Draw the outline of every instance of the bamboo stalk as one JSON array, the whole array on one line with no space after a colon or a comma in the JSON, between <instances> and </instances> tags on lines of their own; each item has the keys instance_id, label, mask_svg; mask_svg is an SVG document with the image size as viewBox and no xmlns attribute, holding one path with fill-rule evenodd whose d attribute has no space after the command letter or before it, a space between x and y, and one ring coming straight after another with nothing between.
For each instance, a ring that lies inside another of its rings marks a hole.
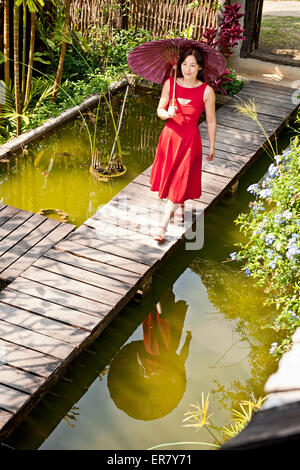
<instances>
[{"instance_id":1,"label":"bamboo stalk","mask_svg":"<svg viewBox=\"0 0 300 470\"><path fill-rule=\"evenodd\" d=\"M109 164L110 164L112 159L115 147L118 137L121 125L125 107L125 105L128 93L129 87L130 85L128 84L126 88L125 95L124 97L120 115L118 126L115 138L111 152L109 160Z\"/></svg>"},{"instance_id":2,"label":"bamboo stalk","mask_svg":"<svg viewBox=\"0 0 300 470\"><path fill-rule=\"evenodd\" d=\"M13 28L14 50L14 76L15 96L15 100L17 119L17 136L21 135L21 112L20 89L20 78L19 74L20 70L19 65L19 22L20 18L19 7L14 2L14 9Z\"/></svg>"},{"instance_id":3,"label":"bamboo stalk","mask_svg":"<svg viewBox=\"0 0 300 470\"><path fill-rule=\"evenodd\" d=\"M9 56L10 52L9 47L9 35L10 31L9 18L9 0L5 0L4 3L4 34L3 38L4 48L4 79L7 86L9 86L10 77L9 62Z\"/></svg>"}]
</instances>

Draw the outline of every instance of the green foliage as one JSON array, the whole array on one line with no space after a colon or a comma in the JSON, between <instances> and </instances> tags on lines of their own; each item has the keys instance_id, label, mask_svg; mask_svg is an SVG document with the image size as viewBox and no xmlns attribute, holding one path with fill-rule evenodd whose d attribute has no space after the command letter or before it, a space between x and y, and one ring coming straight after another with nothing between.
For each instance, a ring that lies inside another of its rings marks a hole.
<instances>
[{"instance_id":1,"label":"green foliage","mask_svg":"<svg viewBox=\"0 0 300 470\"><path fill-rule=\"evenodd\" d=\"M228 77L232 79L232 81L230 82L226 82L222 83L222 86L229 96L233 96L237 93L243 88L244 84L244 80L238 78L234 69L233 68L229 68L230 72L226 77Z\"/></svg>"},{"instance_id":2,"label":"green foliage","mask_svg":"<svg viewBox=\"0 0 300 470\"><path fill-rule=\"evenodd\" d=\"M117 79L130 69L127 64L127 55L133 48L146 41L151 39L151 34L142 29L114 30L110 33L106 27L100 28L92 28L87 39L78 32L72 32L68 40L70 46L67 50L64 63L63 80L54 104L50 99L51 91L55 78L58 57L60 49L59 44L62 32L62 21L59 16L52 33L50 26L46 27L42 16L37 23L38 34L44 43L46 50L42 53L35 52L35 61L39 62L40 71L35 67L31 95L22 112L22 130L26 131L37 127L48 118L58 116L61 112L72 106L80 105L84 99L108 87L110 83ZM15 114L13 88L6 93L8 102L2 111L2 118L0 130L0 143L3 143L15 135L17 114Z\"/></svg>"},{"instance_id":3,"label":"green foliage","mask_svg":"<svg viewBox=\"0 0 300 470\"><path fill-rule=\"evenodd\" d=\"M148 450L177 445L186 445L190 444L201 445L218 448L229 438L232 438L238 435L246 426L250 421L253 415L253 413L260 409L266 397L261 397L257 400L254 399L250 400L244 400L239 403L239 409L232 409L232 421L228 427L224 426L220 428L216 426L214 426L211 420L212 413L208 414L209 408L209 392L205 400L203 392L202 393L202 399L201 404L193 405L192 403L193 410L186 412L183 421L189 423L182 426L187 427L193 427L197 431L204 427L211 435L214 439L216 443L198 442L179 442L160 444L150 448ZM221 437L217 438L211 428L218 431Z\"/></svg>"},{"instance_id":4,"label":"green foliage","mask_svg":"<svg viewBox=\"0 0 300 470\"><path fill-rule=\"evenodd\" d=\"M89 28L88 39L87 43L85 43L85 47L88 47L88 52L93 60L94 63L105 68L105 62L111 66L118 67L127 64L127 56L131 50L144 42L151 40L151 33L140 28L131 27L127 30L120 30L114 29L110 30L106 25L100 29L93 26Z\"/></svg>"},{"instance_id":5,"label":"green foliage","mask_svg":"<svg viewBox=\"0 0 300 470\"><path fill-rule=\"evenodd\" d=\"M274 320L269 326L282 335L284 339L281 344L273 343L270 352L278 357L290 345L290 337L300 324L299 281L299 268L300 250L299 237L300 231L299 208L300 195L299 191L300 183L300 150L299 137L297 136L291 142L290 149L274 157L276 163L271 164L266 175L257 183L249 186L248 191L255 196L255 200L250 203L250 212L246 214L239 214L235 222L246 237L246 242L236 244L240 251L230 254L231 258L246 263L242 268L248 276L255 279L256 285L264 289L266 296L265 305L270 305L276 307L276 315Z\"/></svg>"},{"instance_id":6,"label":"green foliage","mask_svg":"<svg viewBox=\"0 0 300 470\"><path fill-rule=\"evenodd\" d=\"M193 39L193 36L194 26L192 23L190 26L181 31L179 29L175 29L171 30L168 32L166 32L163 38L170 38L183 37L189 39Z\"/></svg>"},{"instance_id":7,"label":"green foliage","mask_svg":"<svg viewBox=\"0 0 300 470\"><path fill-rule=\"evenodd\" d=\"M188 10L191 9L201 6L205 6L207 4L200 0L194 0L187 4L187 8ZM211 7L213 10L220 11L221 8L219 4L219 0L214 0L212 3Z\"/></svg>"}]
</instances>

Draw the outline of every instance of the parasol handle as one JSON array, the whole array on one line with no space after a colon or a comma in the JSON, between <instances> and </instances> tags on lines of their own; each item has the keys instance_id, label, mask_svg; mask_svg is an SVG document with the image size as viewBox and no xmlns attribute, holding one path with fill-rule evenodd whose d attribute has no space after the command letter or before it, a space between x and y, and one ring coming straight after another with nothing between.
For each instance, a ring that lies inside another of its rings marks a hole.
<instances>
[{"instance_id":1,"label":"parasol handle","mask_svg":"<svg viewBox=\"0 0 300 470\"><path fill-rule=\"evenodd\" d=\"M175 106L175 87L176 83L177 67L177 63L175 63L175 71L174 76L173 91L172 105Z\"/></svg>"}]
</instances>

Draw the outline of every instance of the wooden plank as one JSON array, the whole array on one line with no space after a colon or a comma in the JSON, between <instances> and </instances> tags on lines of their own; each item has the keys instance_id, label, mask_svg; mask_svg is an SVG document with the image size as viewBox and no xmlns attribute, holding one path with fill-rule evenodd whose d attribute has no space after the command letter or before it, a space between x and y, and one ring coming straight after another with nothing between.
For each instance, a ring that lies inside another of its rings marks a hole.
<instances>
[{"instance_id":1,"label":"wooden plank","mask_svg":"<svg viewBox=\"0 0 300 470\"><path fill-rule=\"evenodd\" d=\"M115 206L126 208L127 207L133 207L140 208L139 211L142 210L146 214L151 217L160 216L164 214L165 209L166 199L162 200L159 199L156 193L151 192L147 188L147 195L145 192L145 197L138 196L140 190L138 186L130 186L128 191L129 184L124 190L111 200L109 204Z\"/></svg>"},{"instance_id":2,"label":"wooden plank","mask_svg":"<svg viewBox=\"0 0 300 470\"><path fill-rule=\"evenodd\" d=\"M266 141L266 137L264 135L260 135L249 132L244 131L241 133L240 131L219 126L217 126L216 141L225 142L229 140L232 145L237 145L237 146L246 144L248 149L255 151ZM206 130L202 130L201 134L204 138L208 139L208 133Z\"/></svg>"},{"instance_id":3,"label":"wooden plank","mask_svg":"<svg viewBox=\"0 0 300 470\"><path fill-rule=\"evenodd\" d=\"M227 151L216 148L215 150L215 154L217 158L225 160L228 162L230 161L237 162L243 162L243 164L247 164L251 159L253 155L253 152L246 151L248 152L243 154L239 153L228 153ZM203 152L207 151L206 152L208 155L209 149L209 142L207 141L203 142L202 140L202 144Z\"/></svg>"},{"instance_id":4,"label":"wooden plank","mask_svg":"<svg viewBox=\"0 0 300 470\"><path fill-rule=\"evenodd\" d=\"M84 280L84 283L90 284L94 286L108 290L108 297L112 293L116 293L121 295L125 295L131 287L137 283L140 278L140 275L127 271L122 270L118 267L90 260L86 258L80 258L70 253L57 251L58 250L50 250L47 257L40 258L33 266L41 268L63 276L66 276L79 281Z\"/></svg>"},{"instance_id":5,"label":"wooden plank","mask_svg":"<svg viewBox=\"0 0 300 470\"><path fill-rule=\"evenodd\" d=\"M202 185L205 179L209 180L207 181L212 181L212 180L220 184L222 187L230 182L230 178L227 177L223 175L216 175L212 176L207 173L207 172L203 170L202 173L203 178L201 179L203 180ZM140 174L139 176L135 178L134 182L140 184L141 184L150 188L150 185L148 176L144 174Z\"/></svg>"},{"instance_id":6,"label":"wooden plank","mask_svg":"<svg viewBox=\"0 0 300 470\"><path fill-rule=\"evenodd\" d=\"M269 105L260 103L257 107L258 112L258 116L259 114L263 114L269 116L274 116L280 118L281 120L287 117L289 113L281 107L277 106ZM232 108L236 108L235 107L236 104L241 104L240 100L235 98L234 98L227 103L226 102L226 107Z\"/></svg>"},{"instance_id":7,"label":"wooden plank","mask_svg":"<svg viewBox=\"0 0 300 470\"><path fill-rule=\"evenodd\" d=\"M262 92L257 92L253 93L252 91L240 91L238 94L239 98L246 100L253 99L255 102L279 106L288 111L294 110L295 106L292 101L292 98L288 97L288 98L276 96L275 94L264 91Z\"/></svg>"},{"instance_id":8,"label":"wooden plank","mask_svg":"<svg viewBox=\"0 0 300 470\"><path fill-rule=\"evenodd\" d=\"M107 237L106 233L97 230L84 224L78 228L79 229L69 236L68 239L82 245L105 251L112 254L116 254L130 260L142 262L150 266L161 257L161 250L154 247L152 248L145 244L135 242L131 240L127 240L126 245L121 240L113 240Z\"/></svg>"},{"instance_id":9,"label":"wooden plank","mask_svg":"<svg viewBox=\"0 0 300 470\"><path fill-rule=\"evenodd\" d=\"M256 121L252 121L252 123L248 120L241 119L241 116L231 114L225 116L217 115L217 128L223 127L227 129L232 129L233 127L238 130L243 131L251 131L251 132L259 135L263 135L263 133ZM272 134L274 133L278 126L275 126L271 124L264 123L263 127L267 133ZM201 129L202 124L200 124Z\"/></svg>"},{"instance_id":10,"label":"wooden plank","mask_svg":"<svg viewBox=\"0 0 300 470\"><path fill-rule=\"evenodd\" d=\"M256 96L260 96L264 94L266 96L270 97L270 98L274 97L283 100L290 101L291 103L291 98L295 91L295 89L289 89L292 91L288 92L280 90L274 90L270 88L265 88L257 87L253 85L247 85L241 89L239 93L246 93L255 97Z\"/></svg>"},{"instance_id":11,"label":"wooden plank","mask_svg":"<svg viewBox=\"0 0 300 470\"><path fill-rule=\"evenodd\" d=\"M226 125L225 122L228 124L228 119L224 120L226 121L222 120L217 122L217 134L221 135L225 135L234 137L240 140L244 138L248 141L252 140L256 145L256 147L261 145L261 143L265 140L265 136L261 129L255 121L255 126L250 127L249 125L245 126L245 129L240 129L236 126L232 124L232 121L230 121L230 125ZM264 128L267 133L272 133L273 127L269 127L268 129ZM206 128L203 132L207 132ZM258 128L259 132L255 132ZM242 120L239 118L240 122Z\"/></svg>"},{"instance_id":12,"label":"wooden plank","mask_svg":"<svg viewBox=\"0 0 300 470\"><path fill-rule=\"evenodd\" d=\"M128 211L113 204L108 204L103 208L102 208L93 215L94 219L100 220L106 223L127 229L147 235L151 237L156 230L158 225L162 225L163 221L163 214L152 211L145 207L141 208L137 211L133 210L132 206L128 207ZM178 238L182 236L182 227L172 223L168 226L168 233L173 237ZM187 213L187 220L191 220L188 217Z\"/></svg>"},{"instance_id":13,"label":"wooden plank","mask_svg":"<svg viewBox=\"0 0 300 470\"><path fill-rule=\"evenodd\" d=\"M0 339L32 349L36 350L36 351L51 355L56 358L64 360L74 349L72 345L41 334L0 320Z\"/></svg>"},{"instance_id":14,"label":"wooden plank","mask_svg":"<svg viewBox=\"0 0 300 470\"><path fill-rule=\"evenodd\" d=\"M286 91L278 88L277 87L275 91L274 88L268 87L262 87L255 84L248 83L237 93L242 93L246 91L249 93L251 92L253 95L266 93L275 97L277 97L283 99L289 99L295 90L296 89L290 88Z\"/></svg>"},{"instance_id":15,"label":"wooden plank","mask_svg":"<svg viewBox=\"0 0 300 470\"><path fill-rule=\"evenodd\" d=\"M216 195L226 187L232 181L228 178L222 175L217 175L213 174L203 171L202 174L202 188L203 192L207 193L211 193L212 195ZM143 175L139 175L135 180L135 183L140 184L146 186L147 184L150 188L149 182L147 176Z\"/></svg>"},{"instance_id":16,"label":"wooden plank","mask_svg":"<svg viewBox=\"0 0 300 470\"><path fill-rule=\"evenodd\" d=\"M3 409L0 409L0 429L2 429L8 422L13 416L13 413L8 411L4 411Z\"/></svg>"},{"instance_id":17,"label":"wooden plank","mask_svg":"<svg viewBox=\"0 0 300 470\"><path fill-rule=\"evenodd\" d=\"M27 372L22 371L8 365L0 363L0 384L16 389L29 394L34 393L38 387L42 385L44 381L44 378L35 375Z\"/></svg>"},{"instance_id":18,"label":"wooden plank","mask_svg":"<svg viewBox=\"0 0 300 470\"><path fill-rule=\"evenodd\" d=\"M215 144L215 148L226 152L235 154L240 155L245 155L250 153L249 149L248 147L247 149L247 144L244 144L244 146L240 146L232 145L228 142L229 143L216 142ZM204 138L202 138L202 143L207 147L209 147L209 140ZM254 154L254 152L250 152L253 154Z\"/></svg>"},{"instance_id":19,"label":"wooden plank","mask_svg":"<svg viewBox=\"0 0 300 470\"><path fill-rule=\"evenodd\" d=\"M143 198L137 198L135 194L138 194L139 188L136 184L130 187L134 189L133 194L129 194L127 191L128 185L125 189L123 198L123 191L122 191L108 203L121 208L132 208L130 207L137 208L138 212L142 209L145 213L149 208L150 214L148 215L152 216L152 211L164 213L165 209L166 200L159 199L156 192L150 191L151 199L147 199L146 203ZM195 204L189 200L184 203L188 210L194 209L196 205L196 207L200 209L204 210L207 205L207 202L200 203L198 202ZM148 177L148 184L145 185L150 189L150 184L149 177L151 170L151 166L141 174ZM204 200L210 201L212 196L208 193L204 193ZM135 183L134 179L131 183ZM147 192L149 195L149 190Z\"/></svg>"},{"instance_id":20,"label":"wooden plank","mask_svg":"<svg viewBox=\"0 0 300 470\"><path fill-rule=\"evenodd\" d=\"M18 211L18 212L2 225L1 224L0 231L0 240L2 240L15 230L21 225L28 219L34 215L33 213L25 211ZM3 244L1 243L0 247Z\"/></svg>"},{"instance_id":21,"label":"wooden plank","mask_svg":"<svg viewBox=\"0 0 300 470\"><path fill-rule=\"evenodd\" d=\"M6 206L7 208L6 204L5 204L1 202L0 203L0 211L2 211Z\"/></svg>"},{"instance_id":22,"label":"wooden plank","mask_svg":"<svg viewBox=\"0 0 300 470\"><path fill-rule=\"evenodd\" d=\"M10 412L16 413L26 402L30 397L30 395L13 389L5 386L4 385L0 385L0 407L7 411L12 411Z\"/></svg>"},{"instance_id":23,"label":"wooden plank","mask_svg":"<svg viewBox=\"0 0 300 470\"><path fill-rule=\"evenodd\" d=\"M250 123L254 122L251 118L246 116L236 109L235 108L234 110L232 106L229 106L225 105L218 109L216 113L217 122L219 117L230 117L230 116L239 118L246 122ZM274 116L275 115L266 115L259 112L257 114L258 119L262 124L263 126L272 124L278 127L282 124L282 118Z\"/></svg>"},{"instance_id":24,"label":"wooden plank","mask_svg":"<svg viewBox=\"0 0 300 470\"><path fill-rule=\"evenodd\" d=\"M5 223L20 211L21 210L11 206L5 206L1 209L0 216L0 226L1 226Z\"/></svg>"},{"instance_id":25,"label":"wooden plank","mask_svg":"<svg viewBox=\"0 0 300 470\"><path fill-rule=\"evenodd\" d=\"M41 240L32 248L23 255L16 261L10 266L2 272L0 277L6 280L11 281L15 279L18 276L32 264L34 260L38 259L41 256L49 249L68 235L75 229L75 225L69 224L61 223L45 237Z\"/></svg>"},{"instance_id":26,"label":"wooden plank","mask_svg":"<svg viewBox=\"0 0 300 470\"><path fill-rule=\"evenodd\" d=\"M159 244L150 236L132 230L111 224L107 222L104 223L92 217L87 219L84 224L91 227L96 229L100 233L104 234L111 239L117 240L127 244L127 240L134 240L136 244L140 243L144 245L145 244L150 247L154 247L158 248L161 252L161 256L164 256L166 249L171 247L174 241L172 236L168 235L165 238L164 244Z\"/></svg>"},{"instance_id":27,"label":"wooden plank","mask_svg":"<svg viewBox=\"0 0 300 470\"><path fill-rule=\"evenodd\" d=\"M61 223L54 220L49 219L45 219L42 223L28 234L20 241L12 247L9 251L5 253L5 256L0 257L0 272L7 268L14 262L28 251L34 246L51 231Z\"/></svg>"},{"instance_id":28,"label":"wooden plank","mask_svg":"<svg viewBox=\"0 0 300 470\"><path fill-rule=\"evenodd\" d=\"M52 319L47 318L8 304L0 302L0 319L14 325L20 325L24 328L43 334L74 345L80 344L86 337L88 333L84 331L65 324Z\"/></svg>"},{"instance_id":29,"label":"wooden plank","mask_svg":"<svg viewBox=\"0 0 300 470\"><path fill-rule=\"evenodd\" d=\"M127 258L117 255L102 250L91 248L93 247L84 246L69 240L63 240L55 246L55 250L50 250L44 255L47 257L53 257L53 253L59 250L68 252L78 257L87 259L95 262L99 262L107 264L118 267L123 270L138 274L143 276L149 269L149 265L127 259Z\"/></svg>"},{"instance_id":30,"label":"wooden plank","mask_svg":"<svg viewBox=\"0 0 300 470\"><path fill-rule=\"evenodd\" d=\"M35 214L27 220L20 226L14 230L12 234L4 239L1 240L0 251L0 256L17 244L20 240L24 239L24 237L38 226L44 222L44 217L38 214Z\"/></svg>"},{"instance_id":31,"label":"wooden plank","mask_svg":"<svg viewBox=\"0 0 300 470\"><path fill-rule=\"evenodd\" d=\"M94 217L99 219L99 215L104 215L104 220L110 223L112 219L116 219L115 225L124 226L133 230L136 230L146 234L151 233L156 229L157 224L161 224L164 212L157 211L155 204L149 203L146 208L141 201L138 205L134 203L127 204L124 206L123 201L112 200L109 204L109 211L104 210L106 206L95 213ZM195 212L204 210L207 205L191 200L185 202L186 223L193 222ZM182 237L182 232L178 228L178 224L173 224L171 219L170 228L170 234L178 237ZM149 178L144 175L145 181L149 186ZM136 228L132 228L133 224Z\"/></svg>"},{"instance_id":32,"label":"wooden plank","mask_svg":"<svg viewBox=\"0 0 300 470\"><path fill-rule=\"evenodd\" d=\"M65 307L41 298L34 297L25 293L13 290L11 290L9 286L0 292L0 301L8 304L43 316L44 317L59 321L76 328L80 328L90 332L96 327L99 322L98 318L85 313L83 313L72 308Z\"/></svg>"},{"instance_id":33,"label":"wooden plank","mask_svg":"<svg viewBox=\"0 0 300 470\"><path fill-rule=\"evenodd\" d=\"M3 353L3 359L6 363L10 365L38 375L42 377L47 377L61 364L61 360L45 354L27 348L23 346L11 343L0 339L0 346Z\"/></svg>"},{"instance_id":34,"label":"wooden plank","mask_svg":"<svg viewBox=\"0 0 300 470\"><path fill-rule=\"evenodd\" d=\"M71 308L93 315L100 320L104 318L106 314L110 312L111 306L75 295L70 293L66 296L65 292L43 284L20 277L19 277L9 285L9 288L18 291L43 299L45 298L52 303Z\"/></svg>"},{"instance_id":35,"label":"wooden plank","mask_svg":"<svg viewBox=\"0 0 300 470\"><path fill-rule=\"evenodd\" d=\"M56 273L37 268L36 266L30 266L22 275L23 278L38 282L41 284L55 288L60 291L67 293L75 294L76 296L80 297L111 306L111 308L122 299L122 295L102 288L98 288L89 284L72 279L63 275L56 274ZM81 279L85 279L85 273L81 273Z\"/></svg>"},{"instance_id":36,"label":"wooden plank","mask_svg":"<svg viewBox=\"0 0 300 470\"><path fill-rule=\"evenodd\" d=\"M228 161L214 157L214 158L212 162L206 161L208 160L203 160L202 166L203 170L207 173L212 173L218 175L223 175L227 177L232 179L241 169L244 165L243 162L238 162Z\"/></svg>"},{"instance_id":37,"label":"wooden plank","mask_svg":"<svg viewBox=\"0 0 300 470\"><path fill-rule=\"evenodd\" d=\"M218 129L217 134L224 139L229 138L229 139L234 138L237 142L244 141L248 142L252 141L255 145L254 151L259 147L265 143L266 137L264 133L260 130L260 134L256 132L248 132L244 130L237 129L237 128L233 129L227 125L218 124ZM273 129L270 131L265 129L265 133L270 137L273 133Z\"/></svg>"},{"instance_id":38,"label":"wooden plank","mask_svg":"<svg viewBox=\"0 0 300 470\"><path fill-rule=\"evenodd\" d=\"M258 89L269 89L275 92L285 93L289 95L289 94L293 92L294 90L293 88L277 84L263 82L252 80L247 84L246 83L245 87L249 87L252 86Z\"/></svg>"},{"instance_id":39,"label":"wooden plank","mask_svg":"<svg viewBox=\"0 0 300 470\"><path fill-rule=\"evenodd\" d=\"M147 205L149 200L156 201L160 201L163 207L167 199L159 199L156 191L152 191L148 188L141 185L134 181L124 188L124 194L131 194L136 197L134 201L138 206L138 201L142 199L147 198ZM208 204L214 199L210 192L206 192L205 188L202 188L203 192L201 198L202 202Z\"/></svg>"}]
</instances>

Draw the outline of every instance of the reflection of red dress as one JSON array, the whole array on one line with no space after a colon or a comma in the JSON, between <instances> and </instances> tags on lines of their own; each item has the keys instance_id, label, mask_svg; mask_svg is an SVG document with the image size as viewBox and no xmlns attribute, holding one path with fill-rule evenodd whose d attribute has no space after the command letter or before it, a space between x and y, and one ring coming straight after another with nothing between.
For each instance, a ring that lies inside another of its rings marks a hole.
<instances>
[{"instance_id":1,"label":"reflection of red dress","mask_svg":"<svg viewBox=\"0 0 300 470\"><path fill-rule=\"evenodd\" d=\"M183 87L176 83L175 102L177 109L175 118L168 119L161 134L158 144L150 178L151 190L156 191L161 199L167 198L176 203L181 203L188 199L198 199L201 195L202 145L198 123L205 106L203 99L204 92L207 85L206 83L194 88L189 88ZM189 104L183 105L178 102L177 98L187 99L191 100ZM174 78L170 78L170 101L172 97Z\"/></svg>"}]
</instances>

